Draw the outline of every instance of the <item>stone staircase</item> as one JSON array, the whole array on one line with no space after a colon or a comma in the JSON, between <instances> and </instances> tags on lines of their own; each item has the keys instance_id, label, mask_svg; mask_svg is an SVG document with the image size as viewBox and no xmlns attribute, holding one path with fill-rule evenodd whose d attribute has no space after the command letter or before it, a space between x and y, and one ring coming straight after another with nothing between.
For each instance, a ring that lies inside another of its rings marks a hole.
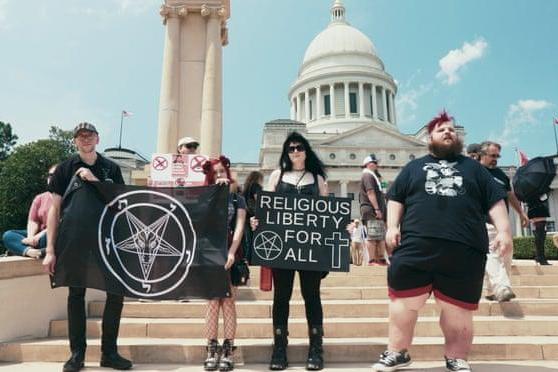
<instances>
[{"instance_id":1,"label":"stone staircase","mask_svg":"<svg viewBox=\"0 0 558 372\"><path fill-rule=\"evenodd\" d=\"M474 323L476 335L471 359L484 361L523 360L541 361L558 359L558 266L538 267L531 262L517 261L513 268L513 285L518 298L508 303L500 304L483 300L475 316ZM331 273L322 283L322 297L325 319L325 358L328 363L372 363L384 349L387 341L388 324L387 320L388 306L386 282L386 269L382 267L352 267L350 273ZM184 303L171 301L153 302L131 301L125 303L119 338L120 352L139 364L164 363L201 364L205 355L204 319L205 305L201 300ZM238 312L237 349L235 360L244 364L267 363L271 352L271 292L261 292L257 287L259 280L259 268L251 267L253 287L239 288L237 307ZM51 320L48 338L14 341L0 344L0 362L63 362L69 357L66 320ZM414 344L410 352L415 361L439 361L443 354L443 341L437 319L438 311L432 299L422 311L416 328ZM297 284L291 305L289 360L294 363L304 362L307 350L307 329L304 314L304 306ZM89 343L87 359L93 361L99 360L99 340L103 302L90 302L89 307L88 330Z\"/></svg>"}]
</instances>

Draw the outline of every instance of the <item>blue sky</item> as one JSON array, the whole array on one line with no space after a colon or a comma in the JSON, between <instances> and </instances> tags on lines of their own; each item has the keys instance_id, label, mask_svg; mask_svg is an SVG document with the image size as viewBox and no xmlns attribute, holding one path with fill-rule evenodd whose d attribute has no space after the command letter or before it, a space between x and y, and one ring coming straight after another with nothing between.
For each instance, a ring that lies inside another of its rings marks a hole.
<instances>
[{"instance_id":1,"label":"blue sky","mask_svg":"<svg viewBox=\"0 0 558 372\"><path fill-rule=\"evenodd\" d=\"M400 131L413 134L441 108L447 108L467 130L467 142L477 142L489 138L504 143L502 164L516 164L515 146L531 157L555 153L552 117L558 115L558 0L476 0L460 1L344 0L348 21L371 38L388 71L399 83L396 105ZM155 149L164 29L157 11L162 1L144 0L0 0L0 120L11 123L22 143L46 137L51 124L69 129L82 119L96 123L101 132L101 148L117 145L121 109L135 112L124 124L123 145L149 156ZM295 80L306 48L311 40L328 25L331 0L231 0L232 14L229 24L229 44L224 50L224 151L235 162L257 162L264 122L289 116L288 89Z\"/></svg>"}]
</instances>

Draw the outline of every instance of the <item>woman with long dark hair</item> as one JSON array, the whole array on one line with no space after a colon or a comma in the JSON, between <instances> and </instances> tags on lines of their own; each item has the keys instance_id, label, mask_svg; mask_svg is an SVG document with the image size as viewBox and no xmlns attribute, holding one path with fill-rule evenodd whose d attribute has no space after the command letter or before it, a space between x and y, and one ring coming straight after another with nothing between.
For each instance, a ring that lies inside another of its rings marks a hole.
<instances>
[{"instance_id":1,"label":"woman with long dark hair","mask_svg":"<svg viewBox=\"0 0 558 372\"><path fill-rule=\"evenodd\" d=\"M284 193L323 196L328 195L324 165L312 149L308 141L300 134L296 132L291 132L284 142L278 168L271 175L266 190ZM326 276L327 272L296 270L299 274L301 291L304 299L310 343L306 368L308 370L322 370L324 365L322 344L323 332L323 313L320 295L320 287L322 278ZM269 368L273 370L284 370L288 367L287 354L287 347L289 304L292 294L295 270L273 268L274 293L273 306L273 322L274 342L272 355ZM253 230L258 226L258 219L252 218L251 222Z\"/></svg>"},{"instance_id":2,"label":"woman with long dark hair","mask_svg":"<svg viewBox=\"0 0 558 372\"><path fill-rule=\"evenodd\" d=\"M243 188L243 196L246 202L246 224L249 225L249 219L255 215L256 201L258 196L263 189L263 174L258 171L252 171L246 179ZM246 226L244 234L244 254L246 259L251 263L252 251L252 246L253 234L250 226Z\"/></svg>"},{"instance_id":3,"label":"woman with long dark hair","mask_svg":"<svg viewBox=\"0 0 558 372\"><path fill-rule=\"evenodd\" d=\"M231 297L208 300L206 315L206 333L208 342L207 349L207 357L204 363L204 369L208 371L218 370L223 371L229 371L234 369L233 354L235 336L237 323L235 299L237 283L231 277ZM246 214L246 207L243 197L236 193L237 185L230 173L230 160L223 155L216 159L210 159L203 164L203 170L206 176L205 185L220 184L229 184L231 190L228 203L228 217L229 249L225 269L229 270L235 261L237 250L241 249L240 245L243 234ZM224 341L219 354L218 335L218 327L219 313L221 309L223 313L224 333Z\"/></svg>"}]
</instances>

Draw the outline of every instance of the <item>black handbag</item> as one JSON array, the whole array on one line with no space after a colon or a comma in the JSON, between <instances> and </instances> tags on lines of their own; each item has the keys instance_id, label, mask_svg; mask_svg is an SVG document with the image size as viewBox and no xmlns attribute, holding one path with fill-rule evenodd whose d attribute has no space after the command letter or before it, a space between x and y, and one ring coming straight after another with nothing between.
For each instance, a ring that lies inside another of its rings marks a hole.
<instances>
[{"instance_id":1,"label":"black handbag","mask_svg":"<svg viewBox=\"0 0 558 372\"><path fill-rule=\"evenodd\" d=\"M234 262L230 270L231 282L233 286L243 286L247 285L247 283L250 277L250 273L248 264L246 259L242 259Z\"/></svg>"}]
</instances>

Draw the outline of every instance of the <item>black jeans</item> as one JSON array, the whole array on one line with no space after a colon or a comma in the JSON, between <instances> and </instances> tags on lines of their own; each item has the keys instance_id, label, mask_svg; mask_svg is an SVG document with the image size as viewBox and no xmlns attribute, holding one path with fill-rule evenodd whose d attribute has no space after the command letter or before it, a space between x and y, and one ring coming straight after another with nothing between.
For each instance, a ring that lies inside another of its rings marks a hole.
<instances>
[{"instance_id":1,"label":"black jeans","mask_svg":"<svg viewBox=\"0 0 558 372\"><path fill-rule=\"evenodd\" d=\"M69 287L69 291L67 307L68 317L68 329L71 353L80 352L85 352L86 346L86 320L85 297L86 288ZM107 297L102 320L102 330L101 349L102 353L109 354L113 353L117 351L117 340L123 303L123 296L107 293Z\"/></svg>"},{"instance_id":2,"label":"black jeans","mask_svg":"<svg viewBox=\"0 0 558 372\"><path fill-rule=\"evenodd\" d=\"M305 308L307 321L309 326L323 326L323 313L320 294L320 287L322 278L325 273L317 271L308 271L298 270L302 295L305 302ZM289 304L292 294L295 270L279 269L273 269L274 296L273 305L273 323L274 327L286 327L288 323L289 313Z\"/></svg>"}]
</instances>

